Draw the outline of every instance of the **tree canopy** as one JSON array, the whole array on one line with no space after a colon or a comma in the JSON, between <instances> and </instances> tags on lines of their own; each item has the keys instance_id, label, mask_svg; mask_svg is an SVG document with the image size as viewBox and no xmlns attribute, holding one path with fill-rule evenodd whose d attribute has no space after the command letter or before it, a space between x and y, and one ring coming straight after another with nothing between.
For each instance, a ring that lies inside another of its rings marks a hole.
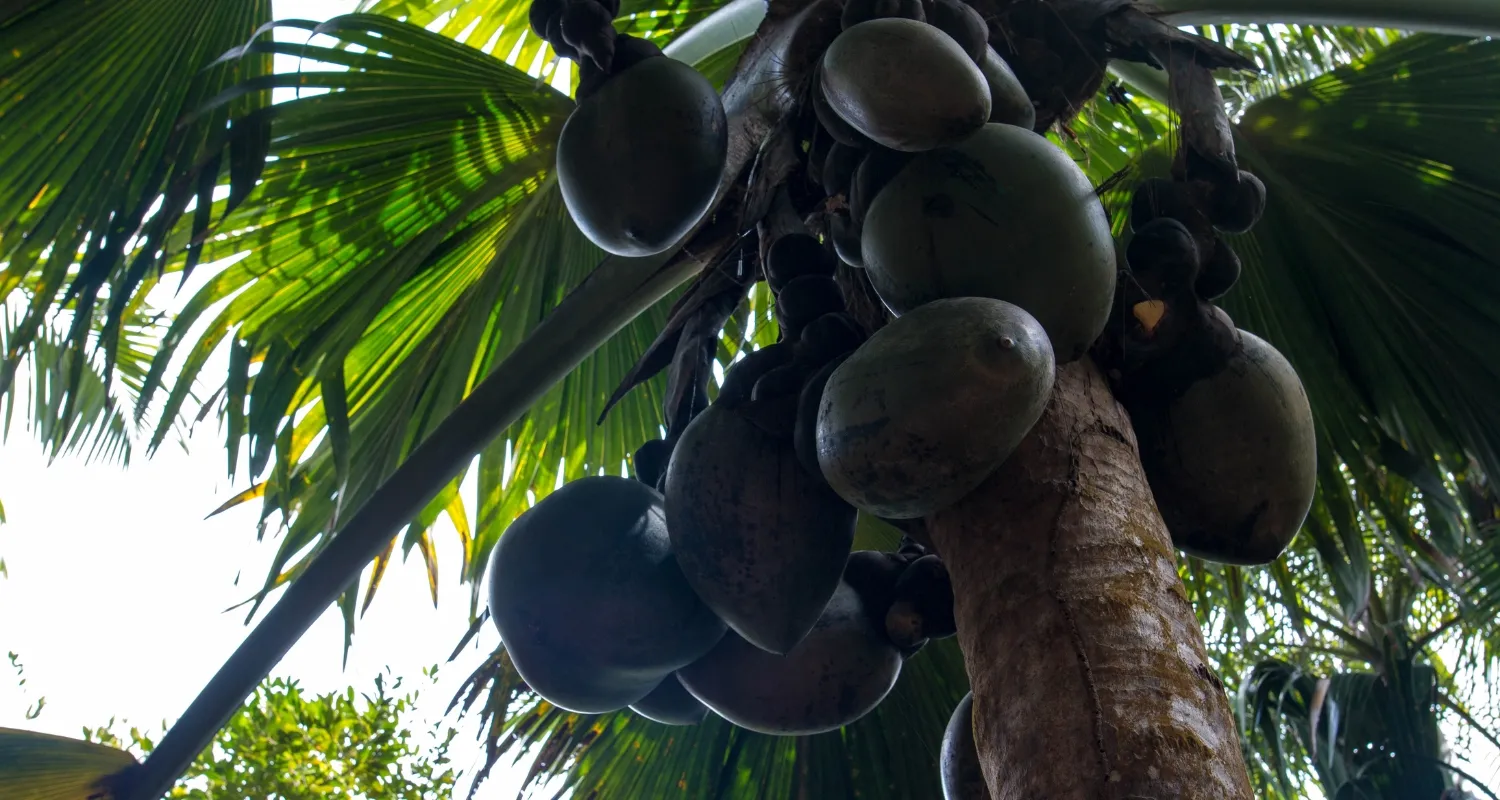
<instances>
[{"instance_id":1,"label":"tree canopy","mask_svg":"<svg viewBox=\"0 0 1500 800\"><path fill-rule=\"evenodd\" d=\"M415 692L400 692L402 680L389 682L377 675L373 693L359 695L352 689L312 697L293 680L276 679L265 682L221 731L167 796L176 800L211 800L215 798L273 798L344 797L371 800L425 800L450 796L459 775L447 756L456 731L439 726L421 735L412 730ZM46 767L85 763L95 759L117 767L132 754L143 757L155 747L153 734L134 726L122 732L114 719L101 727L83 730L85 742L0 730L0 754L6 755L0 775L17 797L52 797L67 786L65 770L50 770Z\"/></svg>"}]
</instances>

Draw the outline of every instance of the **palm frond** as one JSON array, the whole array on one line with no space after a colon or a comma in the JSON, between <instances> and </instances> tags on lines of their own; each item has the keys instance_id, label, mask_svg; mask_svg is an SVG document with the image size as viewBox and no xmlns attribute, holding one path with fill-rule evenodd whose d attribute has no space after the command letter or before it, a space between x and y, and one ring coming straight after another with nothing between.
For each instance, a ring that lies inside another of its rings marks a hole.
<instances>
[{"instance_id":1,"label":"palm frond","mask_svg":"<svg viewBox=\"0 0 1500 800\"><path fill-rule=\"evenodd\" d=\"M1258 663L1241 689L1237 709L1249 763L1262 783L1286 798L1301 796L1302 781L1314 775L1325 796L1394 800L1421 797L1441 797L1450 782L1441 767L1442 752L1436 712L1435 674L1431 666L1394 659L1380 672L1341 672L1322 679L1281 660Z\"/></svg>"},{"instance_id":2,"label":"palm frond","mask_svg":"<svg viewBox=\"0 0 1500 800\"><path fill-rule=\"evenodd\" d=\"M1258 74L1226 74L1221 76L1221 87L1230 106L1231 118L1237 117L1253 103L1304 84L1332 70L1358 62L1385 48L1403 35L1399 31L1341 26L1266 24L1227 25L1199 28L1198 33L1215 40L1254 60L1261 70Z\"/></svg>"},{"instance_id":3,"label":"palm frond","mask_svg":"<svg viewBox=\"0 0 1500 800\"><path fill-rule=\"evenodd\" d=\"M1499 288L1488 221L1500 208L1500 178L1479 146L1500 91L1488 73L1499 51L1490 43L1415 37L1395 45L1357 70L1337 71L1251 109L1239 127L1241 160L1264 177L1274 199L1258 232L1232 241L1246 263L1246 277L1225 303L1242 327L1263 332L1282 344L1317 400L1320 426L1341 455L1360 452L1346 444L1368 441L1370 421L1408 449L1431 454L1474 453L1489 473L1500 466L1499 418L1484 402L1500 373L1493 349L1495 312L1488 302Z\"/></svg>"},{"instance_id":4,"label":"palm frond","mask_svg":"<svg viewBox=\"0 0 1500 800\"><path fill-rule=\"evenodd\" d=\"M107 373L99 340L103 335L104 313L97 313L84 348L74 347L68 337L65 313L60 323L45 324L25 353L19 357L17 377L0 397L0 440L9 437L12 426L24 427L46 447L52 457L72 453L82 454L86 460L112 461L128 467L140 430L130 412L151 362L162 330L159 313L151 310L140 295L125 308L117 327L112 372ZM17 318L23 311L17 303L14 308L0 309L0 350L6 346L6 331L15 331ZM164 422L165 430L183 433L179 419ZM75 370L75 361L85 362Z\"/></svg>"},{"instance_id":5,"label":"palm frond","mask_svg":"<svg viewBox=\"0 0 1500 800\"><path fill-rule=\"evenodd\" d=\"M240 257L189 300L167 335L141 396L142 409L160 394L168 416L181 408L210 355L223 345L232 349L222 393L231 472L239 465L242 439L251 476L265 475L264 516L278 511L291 518L266 589L293 573L310 546L335 526L340 510L356 508L417 442L603 258L570 222L551 176L554 143L573 103L532 77L486 54L410 25L371 15L339 17L318 27L342 48L257 41L242 56L289 51L305 60L301 72L260 79L260 86L315 86L333 91L263 109L257 123L270 127L274 142L262 184L204 246L206 259ZM504 477L496 484L481 478L481 516L459 572L474 579L496 529L524 508L531 485L550 486L561 469L579 473L585 465L617 471L645 432L654 432L649 391L593 432L589 398L603 398L661 320L649 313L545 399L511 432L511 461L501 445L480 457L480 474ZM436 517L436 512L414 522L407 539L416 543ZM168 386L169 362L182 370ZM188 232L179 226L174 243L181 244ZM206 334L188 335L202 321Z\"/></svg>"},{"instance_id":6,"label":"palm frond","mask_svg":"<svg viewBox=\"0 0 1500 800\"><path fill-rule=\"evenodd\" d=\"M315 26L337 42L327 46L256 40L232 56L290 53L303 61L298 73L265 77L240 90L292 86L332 90L261 110L256 119L274 139L262 183L203 246L204 260L238 259L212 276L174 319L140 394L138 412L158 408L163 419L182 413L213 354L227 348L229 373L212 394L226 426L230 473L248 466L266 519L277 513L288 527L256 603L298 573L341 519L362 503L420 441L604 259L569 220L551 172L557 135L573 103L540 80L477 50L421 28L377 15L349 15ZM471 521L457 493L461 475L406 529L404 549L421 548L430 576L438 573L428 532L441 516L453 521L465 553L456 573L471 586L474 607L486 555L510 520L563 480L603 472L620 474L637 445L658 435L660 395L656 382L627 398L597 427L594 420L610 393L665 322L665 302L630 324L542 399L474 464L479 492ZM168 241L178 265L191 233L181 224ZM150 445L157 446L167 431L159 425Z\"/></svg>"},{"instance_id":7,"label":"palm frond","mask_svg":"<svg viewBox=\"0 0 1500 800\"><path fill-rule=\"evenodd\" d=\"M1258 73L1222 71L1217 76L1226 100L1226 109L1231 119L1237 119L1254 103L1296 87L1334 69L1360 62L1402 37L1400 32L1376 29L1288 24L1237 24L1197 28L1196 33L1220 43L1257 63ZM1165 72L1145 65L1116 61L1110 67L1121 75L1130 94L1120 96L1106 86L1069 127L1069 135L1053 138L1071 151L1097 185L1124 170L1130 170L1135 159L1172 135L1174 121L1164 103L1168 84Z\"/></svg>"},{"instance_id":8,"label":"palm frond","mask_svg":"<svg viewBox=\"0 0 1500 800\"><path fill-rule=\"evenodd\" d=\"M1315 408L1324 460L1322 502L1333 528L1348 540L1357 515L1381 515L1393 540L1389 552L1408 558L1414 582L1454 580L1455 561L1476 542L1444 488L1442 475L1468 472L1467 453L1485 475L1500 469L1500 416L1486 400L1500 385L1500 341L1496 302L1500 297L1493 219L1500 213L1500 177L1485 147L1500 96L1492 71L1500 61L1500 47L1493 42L1415 35L1352 67L1339 69L1252 107L1238 126L1241 161L1266 181L1272 201L1255 232L1231 240L1245 265L1244 278L1223 304L1239 325L1271 340L1296 366ZM1420 531L1392 509L1387 479L1392 474L1422 489L1426 522ZM1370 504L1333 500L1347 487Z\"/></svg>"},{"instance_id":9,"label":"palm frond","mask_svg":"<svg viewBox=\"0 0 1500 800\"><path fill-rule=\"evenodd\" d=\"M1307 389L1320 432L1321 491L1305 535L1326 563L1346 617L1357 617L1368 598L1371 543L1404 561L1414 583L1454 587L1478 532L1461 511L1456 479L1470 473L1469 454L1480 476L1498 468L1500 419L1485 402L1500 378L1494 306L1500 294L1491 221L1500 210L1500 177L1485 153L1491 120L1500 104L1500 86L1490 77L1498 52L1493 43L1423 35L1398 40L1374 54L1253 104L1235 127L1241 164L1264 178L1270 191L1267 214L1252 233L1229 238L1244 264L1244 276L1222 304L1241 327L1265 337L1292 360ZM1137 175L1166 171L1165 141L1136 162Z\"/></svg>"},{"instance_id":10,"label":"palm frond","mask_svg":"<svg viewBox=\"0 0 1500 800\"><path fill-rule=\"evenodd\" d=\"M1277 65L1261 52L1268 75L1242 86L1236 136L1242 165L1268 180L1270 211L1251 234L1230 239L1246 271L1223 305L1240 326L1266 337L1293 360L1308 390L1319 429L1319 491L1307 523L1289 552L1267 569L1248 570L1185 559L1180 568L1217 670L1231 684L1249 679L1259 659L1294 657L1300 668L1323 674L1386 669L1387 647L1395 640L1408 652L1435 659L1439 642L1461 662L1437 675L1442 691L1468 695L1497 662L1494 609L1500 608L1500 545L1487 475L1495 468L1495 417L1484 404L1497 376L1493 226L1500 181L1484 151L1500 101L1500 85L1491 78L1497 52L1492 42L1425 36L1395 39L1367 30L1346 41L1341 30L1278 28L1278 47L1302 59ZM1138 176L1166 173L1171 129L1155 141L1127 118L1099 113L1100 101L1072 144L1080 158L1102 152L1135 154L1129 178L1104 198L1118 210ZM1277 753L1264 750L1248 755L1268 796L1301 796L1282 782ZM1150 101L1129 98L1140 114L1155 124L1162 110ZM1245 28L1219 32L1227 42L1246 38ZM1302 73L1313 77L1288 87Z\"/></svg>"},{"instance_id":11,"label":"palm frond","mask_svg":"<svg viewBox=\"0 0 1500 800\"><path fill-rule=\"evenodd\" d=\"M123 750L91 742L14 729L0 728L0 788L6 797L34 800L113 800L117 775L137 765L134 756Z\"/></svg>"},{"instance_id":12,"label":"palm frond","mask_svg":"<svg viewBox=\"0 0 1500 800\"><path fill-rule=\"evenodd\" d=\"M244 198L256 181L265 151L265 130L249 123L230 125L231 116L246 116L269 103L269 92L249 91L211 113L193 116L203 103L234 84L270 73L270 55L215 65L220 53L245 41L270 18L270 0L184 4L166 0L125 0L104 4L75 0L31 0L7 4L0 16L0 123L8 133L0 149L0 298L10 300L25 288L25 312L8 324L0 370L0 393L8 388L22 357L43 333L53 310L69 306L73 312L63 346L73 351L64 390L83 380L90 334L100 316L106 381L118 353L121 326L138 293L154 283L167 233L192 209L184 228L190 246L179 268L186 273L199 259L199 245L211 222L209 202L221 173L228 177L230 205Z\"/></svg>"},{"instance_id":13,"label":"palm frond","mask_svg":"<svg viewBox=\"0 0 1500 800\"><path fill-rule=\"evenodd\" d=\"M358 11L396 18L428 29L491 54L523 70L549 78L566 62L571 86L576 86L577 74L569 62L561 60L550 46L529 29L529 0L362 0ZM651 40L663 47L731 1L723 0L695 3L684 0L623 0L615 24L617 30Z\"/></svg>"}]
</instances>

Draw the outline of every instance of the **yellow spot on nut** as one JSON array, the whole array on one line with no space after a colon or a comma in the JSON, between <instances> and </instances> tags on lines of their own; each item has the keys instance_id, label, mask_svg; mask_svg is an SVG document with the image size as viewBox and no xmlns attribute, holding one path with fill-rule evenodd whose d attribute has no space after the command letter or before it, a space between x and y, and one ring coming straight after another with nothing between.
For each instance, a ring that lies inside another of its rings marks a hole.
<instances>
[{"instance_id":1,"label":"yellow spot on nut","mask_svg":"<svg viewBox=\"0 0 1500 800\"><path fill-rule=\"evenodd\" d=\"M1160 300L1147 300L1135 304L1132 309L1133 314L1147 334L1152 334L1166 313L1166 304Z\"/></svg>"}]
</instances>

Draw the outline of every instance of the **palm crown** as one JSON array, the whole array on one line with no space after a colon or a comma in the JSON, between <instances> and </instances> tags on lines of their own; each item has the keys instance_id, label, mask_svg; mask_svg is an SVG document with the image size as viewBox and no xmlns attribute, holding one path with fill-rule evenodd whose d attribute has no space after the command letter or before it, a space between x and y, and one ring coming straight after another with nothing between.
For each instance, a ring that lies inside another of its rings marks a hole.
<instances>
[{"instance_id":1,"label":"palm crown","mask_svg":"<svg viewBox=\"0 0 1500 800\"><path fill-rule=\"evenodd\" d=\"M431 530L446 515L464 542L459 574L476 615L485 561L510 521L565 479L621 472L638 443L656 437L676 389L663 374L681 285L710 266L697 255L606 256L568 218L553 170L558 136L575 103L550 83L567 64L527 30L527 5L513 0L366 0L359 14L316 23L281 22L326 36L304 45L272 38L270 1L229 4L125 0L85 14L70 0L19 2L0 12L0 123L13 132L0 147L0 292L7 298L0 388L11 408L28 397L36 431L53 447L113 456L161 446L193 415L223 419L229 471L247 470L255 484L238 498L285 520L275 564L256 600L307 573L333 537L363 540L344 554L344 575L375 559L364 586L329 583L296 599L313 613L335 599L352 627L398 546L422 552L436 599L439 583ZM1489 400L1500 386L1500 273L1494 264L1500 183L1488 146L1500 101L1497 44L1473 36L1500 24L1457 3L1417 4L1366 20L1306 12L1329 27L1245 25L1203 31L1259 63L1263 76L1225 78L1240 164L1263 178L1270 198L1261 224L1232 240L1245 272L1222 304L1240 327L1267 338L1297 367L1317 420L1319 492L1291 552L1264 570L1184 559L1179 567L1220 677L1240 692L1237 710L1253 780L1266 797L1293 797L1312 779L1330 796L1433 797L1462 773L1440 758L1439 708L1485 735L1460 676L1492 666L1500 556L1492 529L1500 508L1486 476L1500 473L1500 418ZM968 685L959 648L947 640L911 659L890 698L840 735L776 739L718 721L669 730L629 713L581 717L532 696L502 648L473 677L461 707L481 710L495 756L534 747L536 778L562 773L581 796L931 797L942 727ZM1122 209L1137 178L1165 173L1177 131L1154 76L1127 65L1074 120L1051 134L1087 172L1111 209ZM629 0L616 27L662 44L722 88L764 13L758 2L701 5ZM777 337L769 290L750 286L719 335L716 370ZM151 309L146 293L200 270L212 273L171 316ZM1235 10L1185 1L1159 4L1190 22L1236 22ZM899 532L862 517L856 547L894 549ZM1441 31L1401 37L1356 26L1379 23ZM330 90L271 104L273 88ZM297 56L297 72L272 72L274 54ZM1459 664L1437 658L1438 644L1458 645ZM476 478L477 496L459 493L464 477ZM390 481L398 467L424 482Z\"/></svg>"}]
</instances>

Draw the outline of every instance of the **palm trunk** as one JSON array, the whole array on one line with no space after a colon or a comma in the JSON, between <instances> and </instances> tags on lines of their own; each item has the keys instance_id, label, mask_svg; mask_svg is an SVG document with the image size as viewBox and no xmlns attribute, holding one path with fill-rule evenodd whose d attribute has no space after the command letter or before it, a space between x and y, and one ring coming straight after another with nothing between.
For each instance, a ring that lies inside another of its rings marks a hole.
<instances>
[{"instance_id":1,"label":"palm trunk","mask_svg":"<svg viewBox=\"0 0 1500 800\"><path fill-rule=\"evenodd\" d=\"M974 735L993 800L1096 800L1100 798L1188 798L1250 800L1252 794L1225 690L1208 664L1200 631L1176 571L1174 551L1147 484L1129 420L1096 367L1088 359L1060 368L1051 406L1020 448L986 484L958 505L928 519L928 529L952 576L959 636L974 693Z\"/></svg>"}]
</instances>

